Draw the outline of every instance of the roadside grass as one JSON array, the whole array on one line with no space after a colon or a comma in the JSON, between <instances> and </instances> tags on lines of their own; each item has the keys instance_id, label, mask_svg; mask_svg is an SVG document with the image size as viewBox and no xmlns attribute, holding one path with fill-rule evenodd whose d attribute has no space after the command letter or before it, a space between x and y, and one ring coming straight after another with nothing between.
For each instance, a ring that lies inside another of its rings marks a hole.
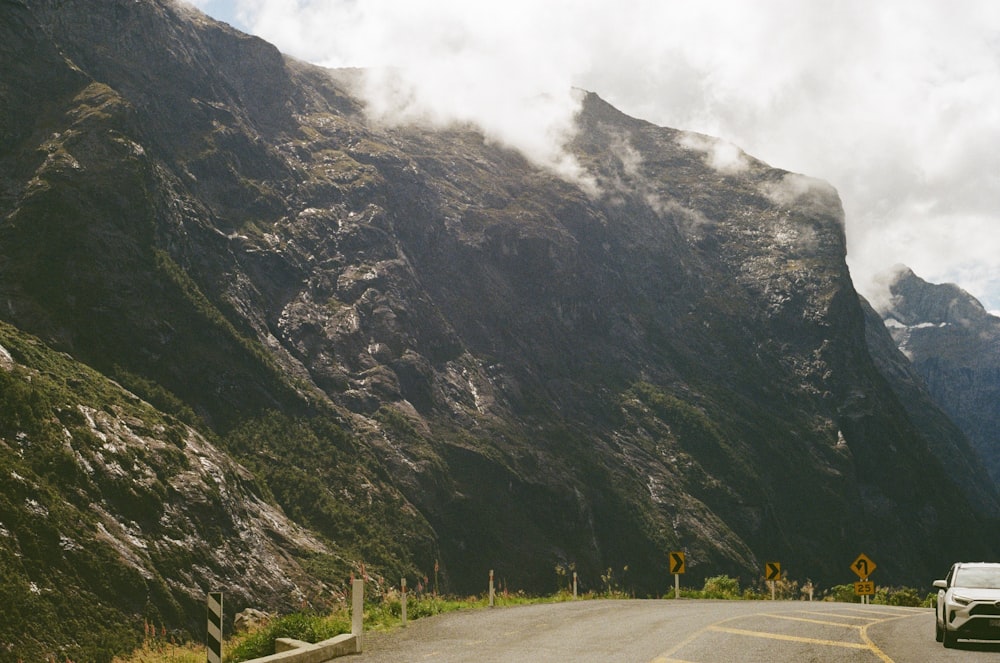
<instances>
[{"instance_id":1,"label":"roadside grass","mask_svg":"<svg viewBox=\"0 0 1000 663\"><path fill-rule=\"evenodd\" d=\"M204 663L206 656L204 645L184 644L168 644L164 645L145 643L142 647L127 657L116 657L112 659L112 663Z\"/></svg>"},{"instance_id":2,"label":"roadside grass","mask_svg":"<svg viewBox=\"0 0 1000 663\"><path fill-rule=\"evenodd\" d=\"M253 630L233 635L226 642L224 648L224 663L236 663L273 654L276 638L292 638L309 642L317 642L351 631L350 608L345 606L328 613L301 612L275 617ZM158 635L155 628L148 628L143 647L127 657L116 657L111 663L203 663L205 656L204 645L194 643L181 644L170 642L165 635ZM488 596L449 597L427 594L409 593L407 597L407 619L412 620L455 611L487 608ZM726 576L717 576L706 579L701 589L681 589L681 599L761 600L771 598L770 589L762 584L756 588L741 588L737 579ZM522 592L510 593L505 591L495 594L494 606L501 607L580 600L629 599L635 597L614 588L607 588L602 592L581 593L576 598L566 589L548 596L528 596ZM364 625L365 631L389 631L401 625L401 601L398 592L391 590L365 603ZM922 598L914 588L877 587L872 604L924 607L933 605L934 593ZM775 597L782 600L808 600L807 592L796 581L778 580L775 587ZM860 597L854 595L854 585L835 586L816 596L815 601L860 602ZM675 595L672 589L661 598L672 599Z\"/></svg>"}]
</instances>

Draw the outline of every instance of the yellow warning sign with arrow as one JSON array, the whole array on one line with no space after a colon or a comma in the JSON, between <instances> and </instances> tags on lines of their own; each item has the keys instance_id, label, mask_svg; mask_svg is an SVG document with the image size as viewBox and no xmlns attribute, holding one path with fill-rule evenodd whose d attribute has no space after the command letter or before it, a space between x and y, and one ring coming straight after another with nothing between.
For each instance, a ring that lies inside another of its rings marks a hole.
<instances>
[{"instance_id":1,"label":"yellow warning sign with arrow","mask_svg":"<svg viewBox=\"0 0 1000 663\"><path fill-rule=\"evenodd\" d=\"M869 577L872 572L876 569L876 564L866 555L862 552L854 561L851 565L851 570L855 572L858 577L863 580Z\"/></svg>"}]
</instances>

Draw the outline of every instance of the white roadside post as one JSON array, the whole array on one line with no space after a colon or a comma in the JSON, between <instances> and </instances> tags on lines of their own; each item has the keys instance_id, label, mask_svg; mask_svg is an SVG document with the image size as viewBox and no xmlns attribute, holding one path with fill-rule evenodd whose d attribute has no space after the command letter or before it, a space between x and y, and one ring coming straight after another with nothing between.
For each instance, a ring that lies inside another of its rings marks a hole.
<instances>
[{"instance_id":1,"label":"white roadside post","mask_svg":"<svg viewBox=\"0 0 1000 663\"><path fill-rule=\"evenodd\" d=\"M363 612L364 590L364 581L361 579L354 579L352 583L352 629L351 633L356 637L357 653L362 653L363 649Z\"/></svg>"},{"instance_id":2,"label":"white roadside post","mask_svg":"<svg viewBox=\"0 0 1000 663\"><path fill-rule=\"evenodd\" d=\"M494 607L495 590L494 589L494 570L491 569L489 572L489 607Z\"/></svg>"},{"instance_id":3,"label":"white roadside post","mask_svg":"<svg viewBox=\"0 0 1000 663\"><path fill-rule=\"evenodd\" d=\"M578 576L576 570L573 573L573 597L575 600L578 596L577 590L578 588Z\"/></svg>"},{"instance_id":4,"label":"white roadside post","mask_svg":"<svg viewBox=\"0 0 1000 663\"><path fill-rule=\"evenodd\" d=\"M406 579L404 576L401 580L401 625L406 628L407 625L407 584Z\"/></svg>"}]
</instances>

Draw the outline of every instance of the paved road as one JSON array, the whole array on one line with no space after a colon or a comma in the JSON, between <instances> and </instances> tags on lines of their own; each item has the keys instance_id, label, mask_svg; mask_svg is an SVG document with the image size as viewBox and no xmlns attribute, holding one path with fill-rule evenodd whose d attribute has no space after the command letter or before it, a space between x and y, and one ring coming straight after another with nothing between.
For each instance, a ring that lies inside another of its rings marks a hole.
<instances>
[{"instance_id":1,"label":"paved road","mask_svg":"<svg viewBox=\"0 0 1000 663\"><path fill-rule=\"evenodd\" d=\"M998 660L1000 644L962 643L961 649L947 650L933 640L933 610L855 604L808 602L657 600L608 601L598 600L460 612L412 621L406 629L366 634L365 653L351 659L360 663L537 663L552 662L593 663L774 663L778 662L845 663L923 663L930 660L972 663Z\"/></svg>"}]
</instances>

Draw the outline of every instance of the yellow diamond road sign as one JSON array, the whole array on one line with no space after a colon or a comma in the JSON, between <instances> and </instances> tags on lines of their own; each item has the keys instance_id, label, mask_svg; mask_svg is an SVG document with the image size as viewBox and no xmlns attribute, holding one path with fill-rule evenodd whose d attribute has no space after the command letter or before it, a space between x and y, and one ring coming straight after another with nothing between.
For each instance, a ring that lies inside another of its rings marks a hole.
<instances>
[{"instance_id":1,"label":"yellow diamond road sign","mask_svg":"<svg viewBox=\"0 0 1000 663\"><path fill-rule=\"evenodd\" d=\"M875 569L876 565L872 560L863 553L861 553L851 565L851 570L855 572L858 577L862 579L868 578Z\"/></svg>"}]
</instances>

